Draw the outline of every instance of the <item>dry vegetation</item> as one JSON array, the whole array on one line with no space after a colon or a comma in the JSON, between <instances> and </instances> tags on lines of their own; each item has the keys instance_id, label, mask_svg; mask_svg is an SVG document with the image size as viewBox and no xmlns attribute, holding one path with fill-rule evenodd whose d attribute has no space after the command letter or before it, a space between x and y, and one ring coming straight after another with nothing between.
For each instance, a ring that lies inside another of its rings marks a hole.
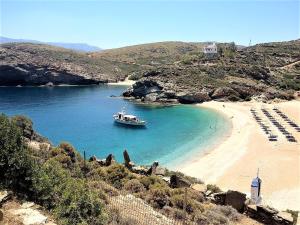
<instances>
[{"instance_id":1,"label":"dry vegetation","mask_svg":"<svg viewBox=\"0 0 300 225\"><path fill-rule=\"evenodd\" d=\"M46 211L50 212L60 224L141 224L140 219L144 213L148 214L148 222L159 216L160 221L172 221L202 224L227 224L238 223L244 217L234 209L228 206L220 206L210 203L201 192L188 188L186 192L184 188L172 188L159 176L148 176L133 173L122 164L114 163L107 167L100 166L96 161L84 161L78 152L69 143L61 143L58 147L53 146L49 148L43 143L38 150L26 147L23 134L32 129L29 125L29 120L23 117L10 119L1 114L0 118L1 144L0 169L6 173L1 174L1 187L11 189L22 199L30 200L43 206ZM127 198L132 199L136 204L128 204ZM212 185L209 189L217 191ZM190 176L184 179L194 180ZM178 172L177 176L184 176ZM9 162L14 162L12 167ZM140 204L142 208L136 207Z\"/></svg>"}]
</instances>

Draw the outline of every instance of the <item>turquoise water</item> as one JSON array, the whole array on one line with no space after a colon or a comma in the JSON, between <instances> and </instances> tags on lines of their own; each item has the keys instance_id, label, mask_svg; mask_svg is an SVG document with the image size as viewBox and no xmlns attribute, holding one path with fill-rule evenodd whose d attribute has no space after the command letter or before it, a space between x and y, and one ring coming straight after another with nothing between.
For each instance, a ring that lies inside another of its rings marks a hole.
<instances>
[{"instance_id":1,"label":"turquoise water","mask_svg":"<svg viewBox=\"0 0 300 225\"><path fill-rule=\"evenodd\" d=\"M10 115L23 114L28 116L33 120L35 129L44 136L48 137L53 144L58 144L62 141L67 141L71 143L81 152L85 150L88 156L95 155L101 158L106 157L109 153L113 153L118 161L122 161L122 151L127 149L133 161L140 164L149 164L156 160L165 165L174 165L187 159L192 151L200 151L213 143L229 129L229 122L223 117L214 111L189 105L182 105L165 107L136 104L124 100L120 98L110 98L111 95L119 96L126 87L122 86L104 86L43 87L4 87L0 88L0 112ZM148 122L147 127L143 129L137 129L116 125L112 119L112 115L122 109L125 105L128 113L136 114Z\"/></svg>"}]
</instances>

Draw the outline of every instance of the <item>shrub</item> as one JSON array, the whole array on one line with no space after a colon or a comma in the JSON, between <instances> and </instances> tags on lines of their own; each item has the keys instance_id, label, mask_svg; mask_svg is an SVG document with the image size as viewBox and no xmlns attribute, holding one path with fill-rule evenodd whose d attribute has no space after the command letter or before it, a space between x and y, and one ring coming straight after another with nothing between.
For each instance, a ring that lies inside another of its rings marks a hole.
<instances>
[{"instance_id":1,"label":"shrub","mask_svg":"<svg viewBox=\"0 0 300 225\"><path fill-rule=\"evenodd\" d=\"M13 117L12 118L12 122L18 126L21 129L22 135L23 136L29 139L31 139L33 135L33 130L32 125L33 127L32 121L28 118L24 116L20 115L18 115Z\"/></svg>"},{"instance_id":2,"label":"shrub","mask_svg":"<svg viewBox=\"0 0 300 225\"><path fill-rule=\"evenodd\" d=\"M128 177L129 173L128 169L123 165L119 164L114 164L109 167L108 166L107 173L107 181L108 181L115 187L120 189L123 185L123 179L127 177Z\"/></svg>"},{"instance_id":3,"label":"shrub","mask_svg":"<svg viewBox=\"0 0 300 225\"><path fill-rule=\"evenodd\" d=\"M203 209L200 203L194 200L187 196L185 200L185 198L184 194L176 194L178 195L173 195L171 198L171 205L172 205L180 209L184 209L184 205L186 206L186 210L188 213L192 213L199 209L199 210L203 210Z\"/></svg>"},{"instance_id":4,"label":"shrub","mask_svg":"<svg viewBox=\"0 0 300 225\"><path fill-rule=\"evenodd\" d=\"M62 153L62 150L60 148L56 147L55 148L51 148L51 156L55 157L56 156Z\"/></svg>"},{"instance_id":5,"label":"shrub","mask_svg":"<svg viewBox=\"0 0 300 225\"><path fill-rule=\"evenodd\" d=\"M241 216L235 209L230 206L215 206L217 207L213 208L215 211L220 213L221 214L222 214L230 220L232 221L236 221L240 220Z\"/></svg>"},{"instance_id":6,"label":"shrub","mask_svg":"<svg viewBox=\"0 0 300 225\"><path fill-rule=\"evenodd\" d=\"M158 208L162 208L166 205L167 205L169 201L170 193L168 188L154 188L156 189L151 189L148 194L146 198L147 198L147 200L153 207Z\"/></svg>"},{"instance_id":7,"label":"shrub","mask_svg":"<svg viewBox=\"0 0 300 225\"><path fill-rule=\"evenodd\" d=\"M59 146L59 148L63 149L70 158L71 158L72 162L75 162L76 161L76 157L75 152L76 151L74 147L70 144L66 142L62 142Z\"/></svg>"},{"instance_id":8,"label":"shrub","mask_svg":"<svg viewBox=\"0 0 300 225\"><path fill-rule=\"evenodd\" d=\"M106 215L103 209L104 208L98 193L92 190L85 184L83 179L72 177L70 172L62 167L59 162L54 159L49 160L34 173L33 180L33 190L36 201L49 209L53 209L54 214L62 224L102 224L107 220Z\"/></svg>"},{"instance_id":9,"label":"shrub","mask_svg":"<svg viewBox=\"0 0 300 225\"><path fill-rule=\"evenodd\" d=\"M175 219L181 220L185 219L185 215L184 211L178 209L174 209L173 216Z\"/></svg>"},{"instance_id":10,"label":"shrub","mask_svg":"<svg viewBox=\"0 0 300 225\"><path fill-rule=\"evenodd\" d=\"M203 215L208 218L209 218L210 222L209 224L218 225L225 224L229 224L229 220L222 214L217 210L216 211L215 207L213 207L211 208L206 211L205 211Z\"/></svg>"},{"instance_id":11,"label":"shrub","mask_svg":"<svg viewBox=\"0 0 300 225\"><path fill-rule=\"evenodd\" d=\"M66 184L62 192L62 196L57 207L54 210L55 215L60 218L63 224L105 224L107 219L106 215L103 210L103 206L102 203L95 192L91 191L85 186L83 181L81 180L70 179Z\"/></svg>"},{"instance_id":12,"label":"shrub","mask_svg":"<svg viewBox=\"0 0 300 225\"><path fill-rule=\"evenodd\" d=\"M29 189L31 185L31 179L32 169L34 166L34 161L30 158L29 153L27 146L23 143L22 133L21 129L17 126L15 120L11 120L2 113L0 116L0 172L0 182L4 186L20 191L25 191Z\"/></svg>"},{"instance_id":13,"label":"shrub","mask_svg":"<svg viewBox=\"0 0 300 225\"><path fill-rule=\"evenodd\" d=\"M213 184L208 184L207 186L207 190L209 190L213 193L216 193L221 192L221 189L217 186Z\"/></svg>"},{"instance_id":14,"label":"shrub","mask_svg":"<svg viewBox=\"0 0 300 225\"><path fill-rule=\"evenodd\" d=\"M49 209L55 207L57 203L61 197L61 191L64 187L64 184L68 177L70 177L70 173L67 170L63 169L60 163L54 159L52 159L47 161L44 165L37 168L33 174L32 181L33 181L32 190L33 191L35 200Z\"/></svg>"},{"instance_id":15,"label":"shrub","mask_svg":"<svg viewBox=\"0 0 300 225\"><path fill-rule=\"evenodd\" d=\"M158 178L157 176L143 176L140 180L140 181L144 186L147 189L154 188L159 186L163 186L165 187L167 186L163 180Z\"/></svg>"},{"instance_id":16,"label":"shrub","mask_svg":"<svg viewBox=\"0 0 300 225\"><path fill-rule=\"evenodd\" d=\"M96 164L96 168L92 168L88 174L87 173L87 177L93 178L94 180L101 179L105 179L107 175L106 171L102 168L97 165Z\"/></svg>"},{"instance_id":17,"label":"shrub","mask_svg":"<svg viewBox=\"0 0 300 225\"><path fill-rule=\"evenodd\" d=\"M142 183L137 179L133 179L128 181L127 181L124 186L125 190L126 190L132 193L136 193L145 191L145 189Z\"/></svg>"},{"instance_id":18,"label":"shrub","mask_svg":"<svg viewBox=\"0 0 300 225\"><path fill-rule=\"evenodd\" d=\"M179 177L181 177L190 182L191 183L196 183L203 184L203 180L202 182L200 179L186 175L181 172L178 171L174 172L176 171L171 171L167 170L166 172L166 176L170 176L175 175Z\"/></svg>"}]
</instances>

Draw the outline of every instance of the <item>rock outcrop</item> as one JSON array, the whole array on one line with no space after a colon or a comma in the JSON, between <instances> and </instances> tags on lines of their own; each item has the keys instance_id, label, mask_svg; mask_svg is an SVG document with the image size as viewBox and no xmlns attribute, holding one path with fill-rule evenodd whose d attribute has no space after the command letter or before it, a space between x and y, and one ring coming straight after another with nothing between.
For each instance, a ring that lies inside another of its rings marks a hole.
<instances>
[{"instance_id":1,"label":"rock outcrop","mask_svg":"<svg viewBox=\"0 0 300 225\"><path fill-rule=\"evenodd\" d=\"M98 159L95 155L91 156L89 160L90 162L94 161L98 163L99 163L100 166L109 166L115 162L114 155L110 154L104 159Z\"/></svg>"},{"instance_id":2,"label":"rock outcrop","mask_svg":"<svg viewBox=\"0 0 300 225\"><path fill-rule=\"evenodd\" d=\"M250 217L264 224L277 225L292 225L296 223L290 213L286 212L279 212L279 211L268 206L247 205L246 210L246 214Z\"/></svg>"},{"instance_id":3,"label":"rock outcrop","mask_svg":"<svg viewBox=\"0 0 300 225\"><path fill-rule=\"evenodd\" d=\"M242 213L244 212L245 208L246 194L236 191L228 190L230 191L225 192L217 193L213 195L213 198L216 203L222 205L228 205L234 208L238 211Z\"/></svg>"},{"instance_id":4,"label":"rock outcrop","mask_svg":"<svg viewBox=\"0 0 300 225\"><path fill-rule=\"evenodd\" d=\"M129 155L126 149L125 149L123 153L124 161L125 166L129 169L133 169L131 168L135 165L134 164L130 159Z\"/></svg>"},{"instance_id":5,"label":"rock outcrop","mask_svg":"<svg viewBox=\"0 0 300 225\"><path fill-rule=\"evenodd\" d=\"M170 187L174 188L178 188L189 187L191 186L191 183L185 179L174 174L175 175L171 175L170 180Z\"/></svg>"},{"instance_id":6,"label":"rock outcrop","mask_svg":"<svg viewBox=\"0 0 300 225\"><path fill-rule=\"evenodd\" d=\"M111 82L113 82L124 79L126 76L114 63L106 61L94 59L85 53L81 53L61 48L41 44L19 43L10 43L6 44L1 44L0 53L0 86L12 86L39 85L50 86L62 84L79 85L87 85Z\"/></svg>"}]
</instances>

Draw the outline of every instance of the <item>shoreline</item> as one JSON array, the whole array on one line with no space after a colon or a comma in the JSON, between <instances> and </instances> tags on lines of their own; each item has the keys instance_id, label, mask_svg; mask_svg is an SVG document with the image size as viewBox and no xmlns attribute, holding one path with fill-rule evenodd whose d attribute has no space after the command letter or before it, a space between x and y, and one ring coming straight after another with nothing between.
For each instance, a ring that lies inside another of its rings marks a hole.
<instances>
[{"instance_id":1,"label":"shoreline","mask_svg":"<svg viewBox=\"0 0 300 225\"><path fill-rule=\"evenodd\" d=\"M129 77L126 77L124 81L115 82L109 83L106 84L108 85L123 86L130 86L134 84L135 83L137 82L133 80L129 80Z\"/></svg>"},{"instance_id":2,"label":"shoreline","mask_svg":"<svg viewBox=\"0 0 300 225\"><path fill-rule=\"evenodd\" d=\"M184 160L180 160L176 159L172 161L168 167L169 168L176 171L176 170L180 170L186 167L191 163L195 163L195 162L199 161L196 159L204 157L209 154L215 149L223 143L231 136L233 128L232 124L229 118L224 114L214 109L208 107L204 107L199 103L194 106L200 109L201 109L205 108L210 110L219 115L218 116L218 117L222 117L228 127L228 130L219 133L220 136L215 136L215 134L213 139L208 141L205 145L200 147L196 145L194 148L186 153L187 156L184 157Z\"/></svg>"},{"instance_id":3,"label":"shoreline","mask_svg":"<svg viewBox=\"0 0 300 225\"><path fill-rule=\"evenodd\" d=\"M300 208L300 192L299 170L300 166L300 147L298 143L290 143L278 134L279 137L278 142L270 142L250 113L250 109L253 107L260 110L262 106L272 110L274 106L278 107L299 125L300 101L292 101L276 103L244 102L207 102L197 105L215 110L227 117L232 122L232 130L222 142L208 148L204 153L193 153L193 160L176 167L176 169L188 175L202 179L206 183L210 183L218 185L221 189L226 190L230 189L241 191L249 195L251 181L256 175L257 169L260 168L260 176L262 179L262 192L263 202L281 210L290 209L299 210ZM287 127L299 142L300 140L300 133L292 131L291 127Z\"/></svg>"}]
</instances>

